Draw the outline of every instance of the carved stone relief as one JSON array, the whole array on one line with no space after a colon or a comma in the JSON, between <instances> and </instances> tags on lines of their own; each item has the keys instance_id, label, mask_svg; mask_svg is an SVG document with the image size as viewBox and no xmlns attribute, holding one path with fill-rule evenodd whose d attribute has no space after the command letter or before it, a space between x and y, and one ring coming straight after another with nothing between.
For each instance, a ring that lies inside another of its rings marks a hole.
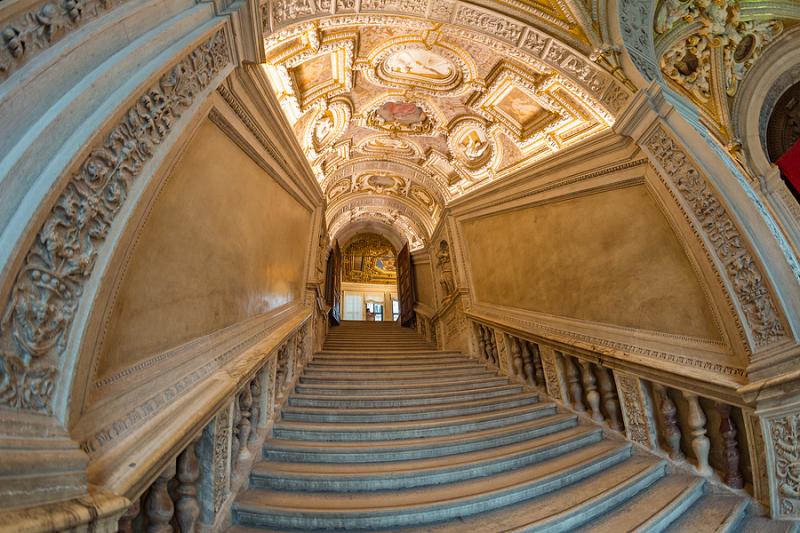
<instances>
[{"instance_id":1,"label":"carved stone relief","mask_svg":"<svg viewBox=\"0 0 800 533\"><path fill-rule=\"evenodd\" d=\"M767 430L772 448L774 469L770 476L773 481L773 498L778 505L777 509L773 508L773 515L777 515L777 518L800 518L800 414L788 414L781 417L769 419L767 423Z\"/></svg>"},{"instance_id":2,"label":"carved stone relief","mask_svg":"<svg viewBox=\"0 0 800 533\"><path fill-rule=\"evenodd\" d=\"M724 266L729 281L742 309L755 345L759 348L778 341L785 337L785 330L760 269L727 211L717 198L704 177L680 146L670 136L660 124L645 139L643 145L661 166L670 181L670 185L676 189L691 211L697 225L713 248L719 260Z\"/></svg>"},{"instance_id":3,"label":"carved stone relief","mask_svg":"<svg viewBox=\"0 0 800 533\"><path fill-rule=\"evenodd\" d=\"M614 376L616 383L626 431L628 438L633 441L649 448L656 448L658 444L655 422L652 417L653 409L652 402L642 380L635 376L614 370Z\"/></svg>"},{"instance_id":4,"label":"carved stone relief","mask_svg":"<svg viewBox=\"0 0 800 533\"><path fill-rule=\"evenodd\" d=\"M0 334L0 405L46 413L50 412L62 355L83 288L92 272L100 247L108 234L109 228L125 200L129 188L159 145L170 134L173 124L192 103L196 95L210 84L230 60L227 37L221 29L161 77L157 84L145 91L122 119L88 155L57 200L49 217L44 223L26 257L24 265L19 272L2 319Z\"/></svg>"},{"instance_id":5,"label":"carved stone relief","mask_svg":"<svg viewBox=\"0 0 800 533\"><path fill-rule=\"evenodd\" d=\"M540 357L545 376L546 387L548 395L555 400L564 402L568 401L562 374L559 369L558 355L550 346L539 344L539 349Z\"/></svg>"}]
</instances>

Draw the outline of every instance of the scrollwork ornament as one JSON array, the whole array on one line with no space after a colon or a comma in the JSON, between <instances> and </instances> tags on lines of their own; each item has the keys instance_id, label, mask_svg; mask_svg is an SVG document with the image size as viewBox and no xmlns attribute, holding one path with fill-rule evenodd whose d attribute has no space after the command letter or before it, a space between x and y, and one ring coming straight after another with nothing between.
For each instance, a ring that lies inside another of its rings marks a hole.
<instances>
[{"instance_id":1,"label":"scrollwork ornament","mask_svg":"<svg viewBox=\"0 0 800 533\"><path fill-rule=\"evenodd\" d=\"M760 269L746 246L733 220L710 188L705 178L662 127L657 127L646 139L644 144L662 167L696 218L698 226L710 242L718 258L723 264L734 293L740 304L755 344L759 348L780 340L786 334Z\"/></svg>"},{"instance_id":2,"label":"scrollwork ornament","mask_svg":"<svg viewBox=\"0 0 800 533\"><path fill-rule=\"evenodd\" d=\"M774 473L779 507L782 515L795 518L800 515L800 415L795 414L776 419L770 420L770 434L774 451L775 468Z\"/></svg>"},{"instance_id":3,"label":"scrollwork ornament","mask_svg":"<svg viewBox=\"0 0 800 533\"><path fill-rule=\"evenodd\" d=\"M225 32L220 30L162 76L156 84L148 89L109 132L102 143L91 151L63 191L39 232L18 274L0 325L0 345L5 351L0 359L0 405L44 412L50 412L57 365L51 364L62 355L83 288L92 272L101 246L134 181L155 152L156 146L163 142L184 110L190 106L196 96L230 60Z\"/></svg>"}]
</instances>

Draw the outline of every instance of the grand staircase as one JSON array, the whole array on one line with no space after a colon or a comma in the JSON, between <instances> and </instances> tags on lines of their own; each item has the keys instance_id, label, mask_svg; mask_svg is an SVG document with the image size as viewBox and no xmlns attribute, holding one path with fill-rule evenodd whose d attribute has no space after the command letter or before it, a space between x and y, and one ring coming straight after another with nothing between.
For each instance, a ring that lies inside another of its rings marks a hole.
<instances>
[{"instance_id":1,"label":"grand staircase","mask_svg":"<svg viewBox=\"0 0 800 533\"><path fill-rule=\"evenodd\" d=\"M636 451L625 440L604 436L602 428L578 420L535 391L528 390L458 352L438 352L415 333L388 323L346 322L330 332L322 352L317 353L301 377L250 476L249 488L239 494L234 504L232 532L343 529L448 532L551 531L650 532L790 531L790 525L751 515L749 499L716 489L699 477L671 472L663 459Z\"/></svg>"}]
</instances>

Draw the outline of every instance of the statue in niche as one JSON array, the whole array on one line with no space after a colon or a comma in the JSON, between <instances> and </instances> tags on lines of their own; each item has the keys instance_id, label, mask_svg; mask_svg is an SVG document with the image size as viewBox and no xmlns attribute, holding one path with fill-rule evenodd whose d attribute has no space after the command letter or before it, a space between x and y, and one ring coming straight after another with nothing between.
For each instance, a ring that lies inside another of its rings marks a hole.
<instances>
[{"instance_id":1,"label":"statue in niche","mask_svg":"<svg viewBox=\"0 0 800 533\"><path fill-rule=\"evenodd\" d=\"M320 232L319 236L317 261L316 266L318 280L322 283L325 278L327 251L329 240L327 233L324 228Z\"/></svg>"},{"instance_id":2,"label":"statue in niche","mask_svg":"<svg viewBox=\"0 0 800 533\"><path fill-rule=\"evenodd\" d=\"M449 246L446 240L441 240L437 256L439 271L440 284L443 294L442 300L445 301L455 293L455 284L451 259L450 257Z\"/></svg>"}]
</instances>

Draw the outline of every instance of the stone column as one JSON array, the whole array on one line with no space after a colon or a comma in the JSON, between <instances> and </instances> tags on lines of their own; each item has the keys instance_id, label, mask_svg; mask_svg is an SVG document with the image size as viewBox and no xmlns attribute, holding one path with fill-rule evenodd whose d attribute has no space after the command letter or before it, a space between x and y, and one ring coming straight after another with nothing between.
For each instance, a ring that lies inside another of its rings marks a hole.
<instances>
[{"instance_id":1,"label":"stone column","mask_svg":"<svg viewBox=\"0 0 800 533\"><path fill-rule=\"evenodd\" d=\"M545 377L547 393L552 399L565 403L569 403L569 396L567 392L564 376L560 366L559 356L552 347L540 343L539 348L539 353Z\"/></svg>"},{"instance_id":2,"label":"stone column","mask_svg":"<svg viewBox=\"0 0 800 533\"><path fill-rule=\"evenodd\" d=\"M643 380L633 375L614 370L614 375L627 437L632 441L651 449L658 449L657 428L653 416L653 402Z\"/></svg>"}]
</instances>

